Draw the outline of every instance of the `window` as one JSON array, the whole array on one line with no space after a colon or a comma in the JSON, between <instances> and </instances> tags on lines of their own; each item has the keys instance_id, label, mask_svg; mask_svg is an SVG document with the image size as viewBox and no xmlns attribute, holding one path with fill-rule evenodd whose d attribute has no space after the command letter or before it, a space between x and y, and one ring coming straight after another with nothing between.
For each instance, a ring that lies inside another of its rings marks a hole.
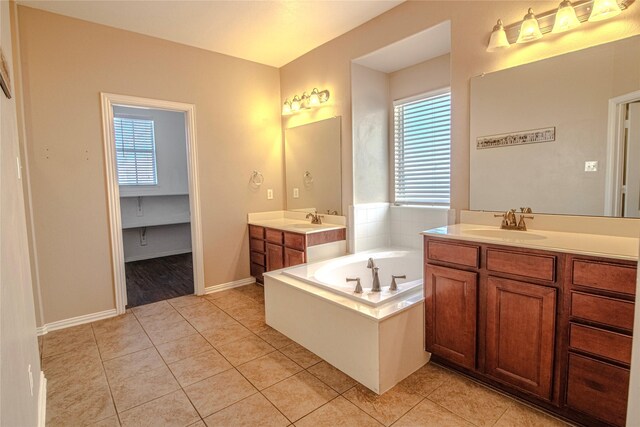
<instances>
[{"instance_id":1,"label":"window","mask_svg":"<svg viewBox=\"0 0 640 427\"><path fill-rule=\"evenodd\" d=\"M124 117L114 117L114 125L116 152L116 160L119 185L157 185L156 151L154 133L154 120Z\"/></svg>"},{"instance_id":2,"label":"window","mask_svg":"<svg viewBox=\"0 0 640 427\"><path fill-rule=\"evenodd\" d=\"M450 199L451 95L448 89L394 102L395 183L395 203L403 205L422 205L449 206Z\"/></svg>"}]
</instances>

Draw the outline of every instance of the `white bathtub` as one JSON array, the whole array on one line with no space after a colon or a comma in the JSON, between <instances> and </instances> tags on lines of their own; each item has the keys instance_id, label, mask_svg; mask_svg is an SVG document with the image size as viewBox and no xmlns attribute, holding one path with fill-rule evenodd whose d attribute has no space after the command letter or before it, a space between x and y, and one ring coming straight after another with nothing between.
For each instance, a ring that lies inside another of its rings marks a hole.
<instances>
[{"instance_id":1,"label":"white bathtub","mask_svg":"<svg viewBox=\"0 0 640 427\"><path fill-rule=\"evenodd\" d=\"M389 249L369 251L284 270L283 274L299 279L311 284L331 291L337 294L374 307L382 305L392 300L404 297L422 286L422 271L421 252L417 251ZM381 292L371 292L373 281L372 270L366 267L368 258L374 259L375 264L379 269L379 278L382 290ZM397 279L398 291L389 291L393 275L406 275L407 279ZM362 294L355 293L355 282L346 282L346 278L357 278L361 278Z\"/></svg>"}]
</instances>

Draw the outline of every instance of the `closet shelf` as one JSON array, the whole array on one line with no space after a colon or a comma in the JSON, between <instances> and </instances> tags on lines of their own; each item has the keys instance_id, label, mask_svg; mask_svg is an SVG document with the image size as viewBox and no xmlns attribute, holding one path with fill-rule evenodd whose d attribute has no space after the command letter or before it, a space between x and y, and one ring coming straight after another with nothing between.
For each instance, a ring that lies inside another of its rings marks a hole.
<instances>
[{"instance_id":1,"label":"closet shelf","mask_svg":"<svg viewBox=\"0 0 640 427\"><path fill-rule=\"evenodd\" d=\"M190 217L187 215L178 217L170 218L144 219L143 217L135 221L127 221L122 223L122 229L126 229L148 227L153 227L157 226L170 225L190 223Z\"/></svg>"}]
</instances>

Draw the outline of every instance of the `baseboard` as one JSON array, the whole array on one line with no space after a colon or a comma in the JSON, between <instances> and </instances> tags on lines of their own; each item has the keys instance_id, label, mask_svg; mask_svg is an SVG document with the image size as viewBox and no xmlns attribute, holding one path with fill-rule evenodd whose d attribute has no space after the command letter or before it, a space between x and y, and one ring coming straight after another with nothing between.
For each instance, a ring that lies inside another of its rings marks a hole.
<instances>
[{"instance_id":1,"label":"baseboard","mask_svg":"<svg viewBox=\"0 0 640 427\"><path fill-rule=\"evenodd\" d=\"M208 294L222 291L250 284L255 283L255 278L250 277L248 278L242 279L234 281L212 286L205 288L204 294Z\"/></svg>"},{"instance_id":2,"label":"baseboard","mask_svg":"<svg viewBox=\"0 0 640 427\"><path fill-rule=\"evenodd\" d=\"M62 320L46 324L37 328L37 335L44 335L49 332L92 322L116 316L117 314L116 308L104 311Z\"/></svg>"},{"instance_id":3,"label":"baseboard","mask_svg":"<svg viewBox=\"0 0 640 427\"><path fill-rule=\"evenodd\" d=\"M167 251L153 253L134 256L129 257L125 257L125 262L130 262L143 260L163 257L182 254L189 253L193 252L191 248L182 248L184 249L179 249Z\"/></svg>"},{"instance_id":4,"label":"baseboard","mask_svg":"<svg viewBox=\"0 0 640 427\"><path fill-rule=\"evenodd\" d=\"M47 380L45 376L43 370L40 373L40 384L38 398L38 427L45 427L46 419L46 398L47 394L46 390L47 386Z\"/></svg>"}]
</instances>

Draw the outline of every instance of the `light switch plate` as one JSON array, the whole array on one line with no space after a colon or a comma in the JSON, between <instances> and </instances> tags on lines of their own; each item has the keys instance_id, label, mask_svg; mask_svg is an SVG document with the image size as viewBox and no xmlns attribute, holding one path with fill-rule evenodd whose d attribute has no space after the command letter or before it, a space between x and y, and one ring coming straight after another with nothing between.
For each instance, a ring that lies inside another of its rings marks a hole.
<instances>
[{"instance_id":1,"label":"light switch plate","mask_svg":"<svg viewBox=\"0 0 640 427\"><path fill-rule=\"evenodd\" d=\"M273 195L273 189L267 189L267 198L268 200L272 200L274 196Z\"/></svg>"},{"instance_id":2,"label":"light switch plate","mask_svg":"<svg viewBox=\"0 0 640 427\"><path fill-rule=\"evenodd\" d=\"M293 198L295 199L299 198L299 188L293 188Z\"/></svg>"},{"instance_id":3,"label":"light switch plate","mask_svg":"<svg viewBox=\"0 0 640 427\"><path fill-rule=\"evenodd\" d=\"M598 170L598 161L585 161L585 172L594 172Z\"/></svg>"}]
</instances>

